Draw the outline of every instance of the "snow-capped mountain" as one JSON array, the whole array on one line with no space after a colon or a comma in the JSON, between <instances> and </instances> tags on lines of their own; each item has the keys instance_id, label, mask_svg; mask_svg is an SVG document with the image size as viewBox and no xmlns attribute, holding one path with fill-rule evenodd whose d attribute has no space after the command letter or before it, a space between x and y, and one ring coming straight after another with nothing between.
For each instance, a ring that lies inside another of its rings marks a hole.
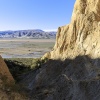
<instances>
[{"instance_id":1,"label":"snow-capped mountain","mask_svg":"<svg viewBox=\"0 0 100 100\"><path fill-rule=\"evenodd\" d=\"M39 39L46 38L55 38L56 36L56 32L50 31L52 32L46 32L42 30L38 29L34 29L36 30L24 30L10 31L0 31L0 38L38 38L36 39L41 38Z\"/></svg>"}]
</instances>

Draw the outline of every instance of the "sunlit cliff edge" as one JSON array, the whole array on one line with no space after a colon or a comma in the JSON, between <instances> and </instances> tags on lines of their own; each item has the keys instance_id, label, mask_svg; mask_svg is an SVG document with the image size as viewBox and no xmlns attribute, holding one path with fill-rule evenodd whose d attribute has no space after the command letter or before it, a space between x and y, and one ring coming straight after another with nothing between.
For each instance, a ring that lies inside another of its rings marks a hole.
<instances>
[{"instance_id":1,"label":"sunlit cliff edge","mask_svg":"<svg viewBox=\"0 0 100 100\"><path fill-rule=\"evenodd\" d=\"M52 59L61 59L72 58L70 59L77 57L75 56L83 55L87 55L92 58L96 58L100 57L100 0L76 0L76 1L73 12L70 24L65 26L59 27L58 30L56 37L56 42L54 47L53 50L48 53L44 55L44 59L46 57Z\"/></svg>"}]
</instances>

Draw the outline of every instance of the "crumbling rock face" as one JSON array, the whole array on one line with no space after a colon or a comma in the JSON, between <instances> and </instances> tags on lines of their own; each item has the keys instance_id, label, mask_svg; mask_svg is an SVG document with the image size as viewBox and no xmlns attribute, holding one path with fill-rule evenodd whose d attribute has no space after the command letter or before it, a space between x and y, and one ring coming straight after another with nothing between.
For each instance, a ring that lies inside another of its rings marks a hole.
<instances>
[{"instance_id":1,"label":"crumbling rock face","mask_svg":"<svg viewBox=\"0 0 100 100\"><path fill-rule=\"evenodd\" d=\"M23 83L25 83L29 85L31 90L31 99L42 100L100 100L100 59L92 59L87 56L79 56L74 59L67 59L63 61L57 60L50 60L44 65L34 73L33 78L31 81L32 76L32 74L28 75L27 80L24 80ZM27 82L30 80L30 83ZM29 78L30 76L31 78Z\"/></svg>"},{"instance_id":2,"label":"crumbling rock face","mask_svg":"<svg viewBox=\"0 0 100 100\"><path fill-rule=\"evenodd\" d=\"M0 55L0 100L29 100L28 96L27 95L27 91L21 86L23 85L15 84L15 81L8 68L2 57Z\"/></svg>"},{"instance_id":3,"label":"crumbling rock face","mask_svg":"<svg viewBox=\"0 0 100 100\"><path fill-rule=\"evenodd\" d=\"M7 79L7 83L12 84L14 84L15 81L14 81L13 77L9 71L8 67L7 66L1 56L0 57L0 74L6 78L7 78L6 81Z\"/></svg>"},{"instance_id":4,"label":"crumbling rock face","mask_svg":"<svg viewBox=\"0 0 100 100\"><path fill-rule=\"evenodd\" d=\"M56 38L56 42L54 47L52 51L44 55L43 58L49 58L50 60L40 68L36 70L35 71L34 76L33 74L29 74L27 75L27 79L25 78L23 82L30 90L31 88L31 98L37 100L100 100L100 0L76 0L72 16L71 24L64 26L58 28L58 32Z\"/></svg>"},{"instance_id":5,"label":"crumbling rock face","mask_svg":"<svg viewBox=\"0 0 100 100\"><path fill-rule=\"evenodd\" d=\"M71 22L69 25L63 26L58 28L58 32L56 38L56 42L53 51L50 52L44 55L44 59L46 56L47 58L56 59L74 58L77 56L82 55L87 55L92 58L95 58L100 57L100 0L76 0L76 1L73 12Z\"/></svg>"},{"instance_id":6,"label":"crumbling rock face","mask_svg":"<svg viewBox=\"0 0 100 100\"><path fill-rule=\"evenodd\" d=\"M37 100L100 100L100 58L99 60L100 54L100 0L76 0L76 1L73 12L71 22L69 25L63 26L58 28L58 32L56 38L56 42L54 47L52 51L44 55L43 58L48 58L53 60L50 60L39 69L36 72L33 79L29 81L34 84L33 85L31 84L31 90L32 90L31 94L32 98L36 99ZM26 79L27 86L30 86L30 85ZM32 75L28 75L29 78Z\"/></svg>"}]
</instances>

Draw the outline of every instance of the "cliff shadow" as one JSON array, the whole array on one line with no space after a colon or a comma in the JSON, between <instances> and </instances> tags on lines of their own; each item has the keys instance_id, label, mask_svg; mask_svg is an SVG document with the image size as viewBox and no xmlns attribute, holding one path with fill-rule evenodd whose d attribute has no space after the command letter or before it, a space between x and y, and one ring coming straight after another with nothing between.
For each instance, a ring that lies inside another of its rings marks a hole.
<instances>
[{"instance_id":1,"label":"cliff shadow","mask_svg":"<svg viewBox=\"0 0 100 100\"><path fill-rule=\"evenodd\" d=\"M37 100L44 100L45 98L49 98L49 97L51 94L53 99L49 99L52 100L79 100L78 98L78 94L80 99L80 100L96 100L92 98L95 96L99 95L100 87L100 60L99 58L95 59L91 59L90 57L86 56L79 56L74 59L67 59L63 61L59 60L51 60L51 59L48 61L38 69L36 75L35 73L35 77L32 79L32 78L32 74L28 75L29 78L30 76L32 80L31 80L29 81L31 85L30 86L28 85L28 81L24 79L24 82L26 82L28 87L29 87L30 87L31 91L30 95L35 98L35 97L39 99ZM99 90L97 91L96 92L96 88L97 86ZM82 97L83 95L84 99L82 99ZM92 86L95 85L94 87ZM81 94L79 93L82 93L82 95ZM99 100L100 98L99 99L96 99ZM97 95L94 95L95 94ZM41 98L43 99L40 99Z\"/></svg>"}]
</instances>

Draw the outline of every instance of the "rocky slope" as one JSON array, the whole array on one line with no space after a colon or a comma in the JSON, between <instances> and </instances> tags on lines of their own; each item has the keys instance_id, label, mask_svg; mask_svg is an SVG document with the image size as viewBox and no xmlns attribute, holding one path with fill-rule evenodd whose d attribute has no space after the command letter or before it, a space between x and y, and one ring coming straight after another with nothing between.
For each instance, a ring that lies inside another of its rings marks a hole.
<instances>
[{"instance_id":1,"label":"rocky slope","mask_svg":"<svg viewBox=\"0 0 100 100\"><path fill-rule=\"evenodd\" d=\"M30 90L29 94L30 96L30 100L100 100L100 44L99 46L100 40L100 0L76 0L73 13L71 22L69 25L63 26L58 28L58 33L56 37L56 42L53 50L49 53L45 54L43 58L49 58L49 60L37 69L31 71L31 72L21 76L23 78L22 79L19 84L23 84L26 88Z\"/></svg>"},{"instance_id":2,"label":"rocky slope","mask_svg":"<svg viewBox=\"0 0 100 100\"><path fill-rule=\"evenodd\" d=\"M35 30L25 30L11 31L1 31L0 34L0 38L32 38L39 39L37 38L42 39L48 38L47 39L51 38L55 38L56 36L56 32L50 31L52 32L47 32L37 29Z\"/></svg>"},{"instance_id":3,"label":"rocky slope","mask_svg":"<svg viewBox=\"0 0 100 100\"><path fill-rule=\"evenodd\" d=\"M100 49L100 0L76 0L76 2L74 8L71 22L69 25L63 26L58 28L58 32L56 38L56 42L53 50L50 52L44 55L43 59L44 58L54 59L55 60L50 60L39 68L30 74L28 74L26 78L24 78L22 82L26 82L25 84L27 88L31 89L31 98L33 98L37 100L100 100Z\"/></svg>"},{"instance_id":4,"label":"rocky slope","mask_svg":"<svg viewBox=\"0 0 100 100\"><path fill-rule=\"evenodd\" d=\"M0 55L0 100L28 100L28 99L25 94L26 94L26 92L22 90L21 86L15 84L15 81L8 68L6 64Z\"/></svg>"}]
</instances>

